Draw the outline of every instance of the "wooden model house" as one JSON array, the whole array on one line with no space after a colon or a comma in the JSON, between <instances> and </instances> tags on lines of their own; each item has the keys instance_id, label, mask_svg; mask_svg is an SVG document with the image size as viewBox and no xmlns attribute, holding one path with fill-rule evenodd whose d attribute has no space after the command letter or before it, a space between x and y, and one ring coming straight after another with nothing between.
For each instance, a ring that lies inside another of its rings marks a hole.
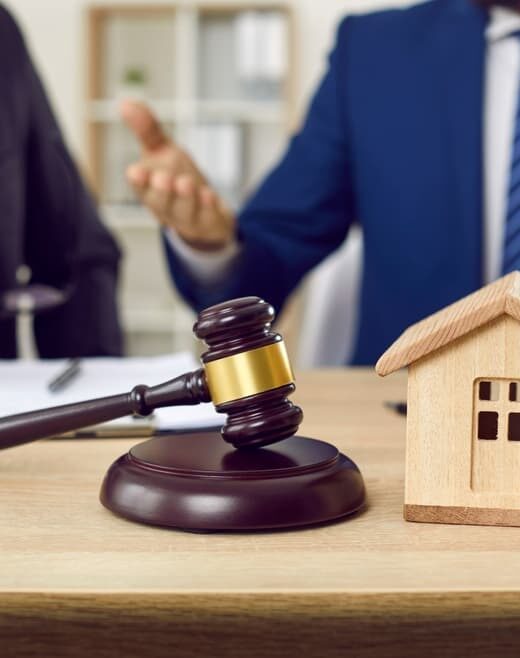
<instances>
[{"instance_id":1,"label":"wooden model house","mask_svg":"<svg viewBox=\"0 0 520 658\"><path fill-rule=\"evenodd\" d=\"M520 272L514 272L408 328L377 362L376 371L383 376L409 366L405 502L404 514L407 521L520 526Z\"/></svg>"}]
</instances>

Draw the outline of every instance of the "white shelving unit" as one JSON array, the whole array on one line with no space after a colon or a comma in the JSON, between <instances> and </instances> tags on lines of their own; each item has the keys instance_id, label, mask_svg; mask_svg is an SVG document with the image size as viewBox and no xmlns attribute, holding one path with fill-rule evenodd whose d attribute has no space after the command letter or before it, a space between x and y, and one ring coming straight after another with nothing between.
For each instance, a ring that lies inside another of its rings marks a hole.
<instances>
[{"instance_id":1,"label":"white shelving unit","mask_svg":"<svg viewBox=\"0 0 520 658\"><path fill-rule=\"evenodd\" d=\"M192 315L176 294L166 269L158 226L146 210L138 205L124 177L125 168L139 157L139 147L120 121L118 105L124 97L137 97L149 103L174 139L192 154L214 186L232 206L238 206L277 158L286 140L294 109L292 98L292 17L289 5L269 2L236 3L220 5L184 1L178 4L104 5L91 7L88 13L89 29L89 84L86 120L88 135L89 172L106 220L120 241L125 254L120 300L129 353L157 353L191 346Z\"/></svg>"}]
</instances>

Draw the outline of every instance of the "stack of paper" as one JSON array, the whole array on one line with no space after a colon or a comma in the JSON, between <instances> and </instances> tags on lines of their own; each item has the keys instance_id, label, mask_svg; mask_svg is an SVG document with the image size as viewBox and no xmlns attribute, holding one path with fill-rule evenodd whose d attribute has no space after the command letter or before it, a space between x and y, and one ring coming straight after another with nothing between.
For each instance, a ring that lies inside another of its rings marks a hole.
<instances>
[{"instance_id":1,"label":"stack of paper","mask_svg":"<svg viewBox=\"0 0 520 658\"><path fill-rule=\"evenodd\" d=\"M66 360L38 361L0 361L0 415L4 416L49 407L128 392L137 384L154 385L167 381L181 374L195 370L201 366L189 352L174 355L140 358L91 358L82 360L79 374L62 390L54 393L49 391L48 384L68 365ZM225 419L223 415L216 413L212 404L202 404L194 406L176 406L156 410L148 426L154 430L179 430L222 426ZM115 431L132 434L134 429L145 430L147 425L129 416L103 425Z\"/></svg>"}]
</instances>

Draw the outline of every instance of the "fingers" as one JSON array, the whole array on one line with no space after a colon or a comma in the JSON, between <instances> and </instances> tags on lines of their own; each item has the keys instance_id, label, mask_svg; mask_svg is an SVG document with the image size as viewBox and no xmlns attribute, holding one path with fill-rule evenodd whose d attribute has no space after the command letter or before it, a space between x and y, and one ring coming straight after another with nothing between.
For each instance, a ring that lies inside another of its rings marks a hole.
<instances>
[{"instance_id":1,"label":"fingers","mask_svg":"<svg viewBox=\"0 0 520 658\"><path fill-rule=\"evenodd\" d=\"M199 229L198 214L198 204L197 191L195 182L191 176L184 175L177 178L174 185L175 197L171 200L170 213L173 220L173 227L182 234L186 236L190 235L192 236L196 235Z\"/></svg>"},{"instance_id":2,"label":"fingers","mask_svg":"<svg viewBox=\"0 0 520 658\"><path fill-rule=\"evenodd\" d=\"M156 170L149 175L149 182L141 197L143 202L156 216L162 224L168 225L168 214L167 212L174 194L173 190L174 186L174 179L172 175L166 171Z\"/></svg>"},{"instance_id":3,"label":"fingers","mask_svg":"<svg viewBox=\"0 0 520 658\"><path fill-rule=\"evenodd\" d=\"M126 176L139 197L163 226L173 229L189 244L197 248L205 250L219 248L233 238L234 222L231 214L224 206L217 194L206 183L202 184L192 176L184 174L178 176L166 169L159 170L150 168L142 163L129 166Z\"/></svg>"},{"instance_id":4,"label":"fingers","mask_svg":"<svg viewBox=\"0 0 520 658\"><path fill-rule=\"evenodd\" d=\"M168 144L170 141L168 137L164 132L159 122L148 106L143 103L137 101L125 100L121 105L120 109L121 115L127 125L134 134L145 151L154 151Z\"/></svg>"},{"instance_id":5,"label":"fingers","mask_svg":"<svg viewBox=\"0 0 520 658\"><path fill-rule=\"evenodd\" d=\"M201 187L199 194L199 210L198 214L199 232L207 246L211 248L216 248L224 245L230 241L233 237L234 231L234 217L214 190L206 185Z\"/></svg>"},{"instance_id":6,"label":"fingers","mask_svg":"<svg viewBox=\"0 0 520 658\"><path fill-rule=\"evenodd\" d=\"M192 177L184 175L177 176L167 169L154 169L141 162L130 166L127 170L127 178L134 190L141 200L157 218L161 224L165 225L188 234L193 232L197 223L197 216L198 202L196 185Z\"/></svg>"},{"instance_id":7,"label":"fingers","mask_svg":"<svg viewBox=\"0 0 520 658\"><path fill-rule=\"evenodd\" d=\"M137 163L129 166L126 172L127 179L142 202L148 207L162 224L164 221L164 216L170 203L174 180L173 176L166 171L162 170L155 170L142 163Z\"/></svg>"},{"instance_id":8,"label":"fingers","mask_svg":"<svg viewBox=\"0 0 520 658\"><path fill-rule=\"evenodd\" d=\"M149 175L149 171L147 167L139 163L128 166L126 173L127 179L134 189L138 189L145 188L148 183Z\"/></svg>"},{"instance_id":9,"label":"fingers","mask_svg":"<svg viewBox=\"0 0 520 658\"><path fill-rule=\"evenodd\" d=\"M201 187L199 194L199 222L207 240L211 241L219 239L220 218L217 205L217 195L208 185Z\"/></svg>"},{"instance_id":10,"label":"fingers","mask_svg":"<svg viewBox=\"0 0 520 658\"><path fill-rule=\"evenodd\" d=\"M176 195L172 202L170 209L171 216L175 218L174 227L181 236L189 242L200 244L212 242L215 226L219 221L215 205L216 194L206 185L199 188L190 176L182 176L177 179L175 186Z\"/></svg>"}]
</instances>

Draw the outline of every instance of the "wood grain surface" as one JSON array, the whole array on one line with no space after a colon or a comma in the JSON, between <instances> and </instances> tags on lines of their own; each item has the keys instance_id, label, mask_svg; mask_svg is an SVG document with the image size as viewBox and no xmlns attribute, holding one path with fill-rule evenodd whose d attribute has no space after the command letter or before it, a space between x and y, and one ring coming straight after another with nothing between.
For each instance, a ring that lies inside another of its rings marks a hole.
<instances>
[{"instance_id":1,"label":"wood grain surface","mask_svg":"<svg viewBox=\"0 0 520 658\"><path fill-rule=\"evenodd\" d=\"M520 528L415 524L402 521L405 419L385 408L382 401L403 399L406 388L405 373L381 381L371 370L335 370L299 374L295 398L306 414L301 434L333 442L358 463L365 477L369 498L368 510L350 520L318 528L289 532L246 534L191 534L136 525L111 515L97 500L102 478L110 463L134 443L126 440L46 441L0 452L0 657L79 656L222 656L397 656L519 656L520 644Z\"/></svg>"}]
</instances>

